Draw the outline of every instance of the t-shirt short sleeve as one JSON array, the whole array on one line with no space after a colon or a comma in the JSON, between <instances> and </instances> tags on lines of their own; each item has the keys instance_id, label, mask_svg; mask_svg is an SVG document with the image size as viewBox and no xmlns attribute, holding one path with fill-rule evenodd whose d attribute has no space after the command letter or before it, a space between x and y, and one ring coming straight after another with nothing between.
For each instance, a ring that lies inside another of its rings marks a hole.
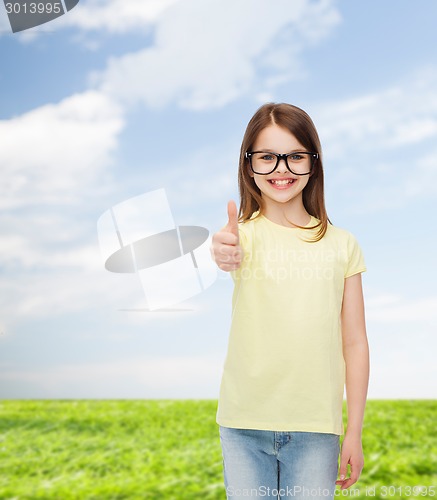
<instances>
[{"instance_id":1,"label":"t-shirt short sleeve","mask_svg":"<svg viewBox=\"0 0 437 500\"><path fill-rule=\"evenodd\" d=\"M345 278L349 277L353 275L367 270L362 250L358 242L354 236L350 232L349 234L347 245L347 260L345 272Z\"/></svg>"}]
</instances>

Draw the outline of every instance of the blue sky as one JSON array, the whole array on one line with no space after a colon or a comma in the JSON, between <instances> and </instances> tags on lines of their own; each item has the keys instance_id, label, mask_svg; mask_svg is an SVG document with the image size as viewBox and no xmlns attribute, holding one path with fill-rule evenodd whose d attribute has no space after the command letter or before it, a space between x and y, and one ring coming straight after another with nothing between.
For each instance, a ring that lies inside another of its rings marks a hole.
<instances>
[{"instance_id":1,"label":"blue sky","mask_svg":"<svg viewBox=\"0 0 437 500\"><path fill-rule=\"evenodd\" d=\"M437 192L437 35L434 28L437 4L430 0L417 4L407 1L366 2L290 0L160 0L82 0L74 10L52 22L20 34L11 34L5 11L0 5L0 131L1 207L0 398L217 398L230 324L232 279L220 270L214 285L180 305L189 311L152 313L133 311L144 307L144 294L136 276L108 273L103 266L97 236L97 219L112 206L143 193L164 188L177 224L203 226L213 233L225 224L227 200L238 200L237 175L238 152L246 124L256 109L265 101L290 102L308 111L318 128L324 152L327 209L331 222L354 233L363 249L368 270L363 275L368 336L371 350L370 398L437 398L435 365L437 312L434 216Z\"/></svg>"}]
</instances>

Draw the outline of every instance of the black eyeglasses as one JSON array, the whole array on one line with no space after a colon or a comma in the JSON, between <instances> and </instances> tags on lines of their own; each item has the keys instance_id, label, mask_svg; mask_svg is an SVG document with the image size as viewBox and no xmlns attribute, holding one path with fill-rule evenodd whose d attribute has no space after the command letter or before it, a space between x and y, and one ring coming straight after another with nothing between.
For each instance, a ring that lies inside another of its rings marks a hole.
<instances>
[{"instance_id":1,"label":"black eyeglasses","mask_svg":"<svg viewBox=\"0 0 437 500\"><path fill-rule=\"evenodd\" d=\"M296 175L307 175L311 173L314 167L316 161L319 157L318 153L303 151L294 152L287 154L281 154L263 151L254 151L250 152L246 152L244 156L248 159L252 171L256 174L263 175L267 175L273 172L278 166L280 161L283 159L287 167L290 172Z\"/></svg>"}]
</instances>

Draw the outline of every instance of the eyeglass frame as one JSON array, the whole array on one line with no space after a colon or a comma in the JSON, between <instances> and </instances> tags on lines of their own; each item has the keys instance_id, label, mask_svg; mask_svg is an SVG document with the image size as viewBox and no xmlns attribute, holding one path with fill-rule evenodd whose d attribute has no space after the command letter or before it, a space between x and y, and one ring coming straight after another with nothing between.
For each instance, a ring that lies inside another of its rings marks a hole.
<instances>
[{"instance_id":1,"label":"eyeglass frame","mask_svg":"<svg viewBox=\"0 0 437 500\"><path fill-rule=\"evenodd\" d=\"M269 175L275 171L278 166L280 161L283 160L287 168L292 174L297 175L310 175L314 168L315 163L319 158L319 153L310 152L306 151L297 151L290 153L286 154L282 154L276 153L269 151L246 151L245 158L249 160L249 164L251 168L252 172L258 175ZM263 153L270 154L276 156L277 160L274 168L270 172L266 173L259 173L254 171L252 164L252 155L257 153ZM310 167L310 171L305 173L297 173L291 170L288 163L288 157L297 154L305 154L310 155L311 161Z\"/></svg>"}]
</instances>

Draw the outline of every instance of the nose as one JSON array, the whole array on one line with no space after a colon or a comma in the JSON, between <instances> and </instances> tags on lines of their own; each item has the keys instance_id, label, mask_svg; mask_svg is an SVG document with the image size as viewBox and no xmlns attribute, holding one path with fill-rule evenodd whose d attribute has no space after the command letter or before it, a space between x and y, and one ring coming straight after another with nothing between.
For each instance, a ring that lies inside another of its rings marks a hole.
<instances>
[{"instance_id":1,"label":"nose","mask_svg":"<svg viewBox=\"0 0 437 500\"><path fill-rule=\"evenodd\" d=\"M283 170L280 172L285 172L289 171L287 163L287 159L286 156L282 156L280 157L275 170L279 170L281 166L281 161L283 161Z\"/></svg>"}]
</instances>

